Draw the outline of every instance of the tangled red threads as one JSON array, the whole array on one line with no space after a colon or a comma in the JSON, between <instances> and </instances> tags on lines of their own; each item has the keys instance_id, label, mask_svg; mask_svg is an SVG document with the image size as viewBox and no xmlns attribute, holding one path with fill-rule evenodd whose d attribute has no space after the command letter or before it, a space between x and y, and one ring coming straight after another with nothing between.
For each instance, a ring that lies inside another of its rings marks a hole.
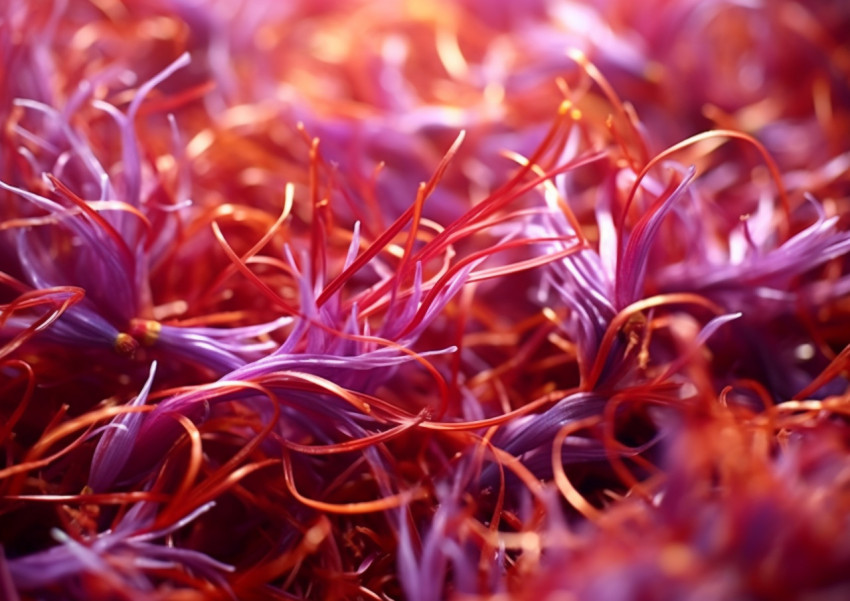
<instances>
[{"instance_id":1,"label":"tangled red threads","mask_svg":"<svg viewBox=\"0 0 850 601\"><path fill-rule=\"evenodd\" d=\"M850 197L850 15L842 2L620 1L299 2L192 0L53 0L5 3L0 10L0 455L0 598L12 601L264 599L844 599L850 596L850 428L850 282L848 204Z\"/></svg>"}]
</instances>

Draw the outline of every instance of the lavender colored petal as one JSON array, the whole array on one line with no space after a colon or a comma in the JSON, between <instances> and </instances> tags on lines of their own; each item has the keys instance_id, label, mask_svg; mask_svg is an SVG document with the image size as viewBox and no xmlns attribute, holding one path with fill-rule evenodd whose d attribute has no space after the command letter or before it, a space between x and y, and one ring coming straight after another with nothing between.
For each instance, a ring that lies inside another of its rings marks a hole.
<instances>
[{"instance_id":1,"label":"lavender colored petal","mask_svg":"<svg viewBox=\"0 0 850 601\"><path fill-rule=\"evenodd\" d=\"M637 225L628 240L624 252L617 264L617 277L615 285L615 297L617 307L622 309L641 298L640 291L642 287L647 268L647 260L653 242L663 220L683 195L688 186L693 180L696 172L694 167L690 167L678 186L662 204L648 215L644 216Z\"/></svg>"},{"instance_id":2,"label":"lavender colored petal","mask_svg":"<svg viewBox=\"0 0 850 601\"><path fill-rule=\"evenodd\" d=\"M144 417L142 413L123 413L114 419L99 442L95 450L91 465L89 483L93 490L97 491L106 490L116 479L127 462L134 449L134 444L138 435ZM150 392L156 371L156 361L151 364L149 375L138 396L129 403L128 407L139 407L144 405Z\"/></svg>"}]
</instances>

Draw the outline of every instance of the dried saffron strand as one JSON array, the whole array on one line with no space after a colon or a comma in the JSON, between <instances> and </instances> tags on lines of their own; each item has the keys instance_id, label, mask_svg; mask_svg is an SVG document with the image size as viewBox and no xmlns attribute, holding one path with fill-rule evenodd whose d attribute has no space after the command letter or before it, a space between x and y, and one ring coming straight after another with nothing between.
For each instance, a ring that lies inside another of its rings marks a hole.
<instances>
[{"instance_id":1,"label":"dried saffron strand","mask_svg":"<svg viewBox=\"0 0 850 601\"><path fill-rule=\"evenodd\" d=\"M250 281L262 293L264 297L283 310L285 314L293 316L299 314L297 309L283 299L276 293L264 282L255 275L247 266L244 260L237 256L224 237L218 224L214 221L211 225L212 230L221 247L225 252L230 260L232 265Z\"/></svg>"},{"instance_id":2,"label":"dried saffron strand","mask_svg":"<svg viewBox=\"0 0 850 601\"><path fill-rule=\"evenodd\" d=\"M480 203L462 218L446 228L427 246L415 254L414 258L418 261L426 261L452 243L450 239L455 235L455 229L462 227L466 228L473 219L490 216L526 192L534 189L544 181L560 172L571 171L579 167L591 164L602 159L605 155L600 152L577 159L557 168L552 172L536 178L512 191L505 190L496 192L486 201ZM370 297L385 293L386 283L370 293ZM523 174L527 171L531 171L533 164L530 157L528 164L520 169ZM369 305L371 298L367 298L362 301L365 305ZM504 194L503 198L496 195Z\"/></svg>"},{"instance_id":3,"label":"dried saffron strand","mask_svg":"<svg viewBox=\"0 0 850 601\"><path fill-rule=\"evenodd\" d=\"M638 314L653 307L671 304L691 304L704 307L717 314L722 313L722 309L710 301L698 295L683 293L675 294L661 295L636 302L622 310L612 321L605 333L597 359L587 377L586 387L591 388L595 385L599 377L608 353L615 337L629 319Z\"/></svg>"},{"instance_id":4,"label":"dried saffron strand","mask_svg":"<svg viewBox=\"0 0 850 601\"><path fill-rule=\"evenodd\" d=\"M19 501L53 503L66 503L104 505L124 505L140 501L165 502L170 499L170 495L141 491L128 492L101 493L66 495L51 495L47 494L41 495L4 495L6 499Z\"/></svg>"},{"instance_id":5,"label":"dried saffron strand","mask_svg":"<svg viewBox=\"0 0 850 601\"><path fill-rule=\"evenodd\" d=\"M653 168L679 151L697 144L703 141L715 138L722 138L738 139L749 143L755 147L764 160L769 170L778 192L781 207L785 215L786 222L780 222L780 227L790 219L791 211L791 206L785 186L776 163L763 144L748 134L737 131L720 129L697 134L666 149L649 160L637 174L636 178L629 191L621 216L619 229L622 231L632 203L642 181ZM787 237L787 232L781 229L782 238Z\"/></svg>"},{"instance_id":6,"label":"dried saffron strand","mask_svg":"<svg viewBox=\"0 0 850 601\"><path fill-rule=\"evenodd\" d=\"M378 433L365 436L341 443L321 445L306 445L280 439L282 446L292 451L308 455L321 455L343 453L354 451L389 441L400 436L405 432L418 426L426 418L425 411L416 420L412 420L408 423L399 425Z\"/></svg>"},{"instance_id":7,"label":"dried saffron strand","mask_svg":"<svg viewBox=\"0 0 850 601\"><path fill-rule=\"evenodd\" d=\"M273 224L271 224L263 235L254 245L239 258L239 263L246 264L261 250L271 241L289 217L291 213L294 201L294 188L290 182L286 185L284 195L284 204L279 217ZM232 264L220 272L215 281L211 283L208 289L207 295L198 300L199 304L203 304L206 297L210 295L223 284L223 282L239 268ZM211 226L217 222L212 221Z\"/></svg>"},{"instance_id":8,"label":"dried saffron strand","mask_svg":"<svg viewBox=\"0 0 850 601\"><path fill-rule=\"evenodd\" d=\"M806 398L831 379L835 377L845 369L850 359L850 345L844 348L816 378L802 390L797 393L792 399L798 401Z\"/></svg>"},{"instance_id":9,"label":"dried saffron strand","mask_svg":"<svg viewBox=\"0 0 850 601\"><path fill-rule=\"evenodd\" d=\"M5 442L25 411L32 398L36 381L34 372L32 368L27 362L15 359L11 359L0 362L0 368L11 368L21 370L21 375L13 379L7 384L0 388L0 396L8 394L22 378L25 382L25 386L16 407L5 423L0 429L0 444Z\"/></svg>"},{"instance_id":10,"label":"dried saffron strand","mask_svg":"<svg viewBox=\"0 0 850 601\"><path fill-rule=\"evenodd\" d=\"M288 489L293 496L301 502L308 506L325 512L356 515L374 512L379 512L403 506L428 495L425 490L419 489L408 490L386 497L372 501L341 503L330 503L308 498L299 493L295 485L292 466L287 450L283 456L283 465L284 475Z\"/></svg>"},{"instance_id":11,"label":"dried saffron strand","mask_svg":"<svg viewBox=\"0 0 850 601\"><path fill-rule=\"evenodd\" d=\"M561 453L561 448L566 437L572 433L599 423L599 418L594 417L564 425L558 432L553 440L551 453L554 472L554 481L560 492L569 503L583 515L592 522L599 521L602 515L600 511L588 502L573 485L565 473Z\"/></svg>"}]
</instances>

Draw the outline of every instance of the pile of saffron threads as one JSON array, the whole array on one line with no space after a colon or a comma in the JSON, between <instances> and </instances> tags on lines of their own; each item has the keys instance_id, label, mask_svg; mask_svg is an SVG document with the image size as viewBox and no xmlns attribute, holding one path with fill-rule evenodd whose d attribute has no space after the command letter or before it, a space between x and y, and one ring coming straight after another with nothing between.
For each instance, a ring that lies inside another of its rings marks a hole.
<instances>
[{"instance_id":1,"label":"pile of saffron threads","mask_svg":"<svg viewBox=\"0 0 850 601\"><path fill-rule=\"evenodd\" d=\"M842 600L850 598L850 16L845 0L585 0L289 1L261 0L32 0L0 2L0 598L5 601L396 600Z\"/></svg>"}]
</instances>

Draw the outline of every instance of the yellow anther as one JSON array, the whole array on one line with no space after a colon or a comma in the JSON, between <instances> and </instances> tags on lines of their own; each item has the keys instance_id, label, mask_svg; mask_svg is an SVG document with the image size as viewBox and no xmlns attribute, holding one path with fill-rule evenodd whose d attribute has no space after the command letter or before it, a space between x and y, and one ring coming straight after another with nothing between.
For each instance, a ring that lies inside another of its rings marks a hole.
<instances>
[{"instance_id":1,"label":"yellow anther","mask_svg":"<svg viewBox=\"0 0 850 601\"><path fill-rule=\"evenodd\" d=\"M113 345L115 352L123 356L132 356L138 348L138 342L129 334L122 332L115 337Z\"/></svg>"},{"instance_id":2,"label":"yellow anther","mask_svg":"<svg viewBox=\"0 0 850 601\"><path fill-rule=\"evenodd\" d=\"M150 320L137 319L132 321L131 326L131 330L136 339L146 346L152 346L157 342L162 326L158 321Z\"/></svg>"}]
</instances>

